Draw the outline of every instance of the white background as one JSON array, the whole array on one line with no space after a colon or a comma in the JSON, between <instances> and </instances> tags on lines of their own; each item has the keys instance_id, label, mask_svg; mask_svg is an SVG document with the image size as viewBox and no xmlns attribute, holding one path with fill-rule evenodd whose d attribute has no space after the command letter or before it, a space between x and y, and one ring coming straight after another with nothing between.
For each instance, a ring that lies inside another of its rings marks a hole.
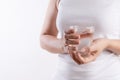
<instances>
[{"instance_id":1,"label":"white background","mask_svg":"<svg viewBox=\"0 0 120 80\"><path fill-rule=\"evenodd\" d=\"M51 76L52 76L55 70L55 66L57 59L57 55L48 53L47 51L40 49L39 40L40 30L41 30L44 19L45 14L48 4L48 0L0 0L0 80L50 80Z\"/></svg>"}]
</instances>

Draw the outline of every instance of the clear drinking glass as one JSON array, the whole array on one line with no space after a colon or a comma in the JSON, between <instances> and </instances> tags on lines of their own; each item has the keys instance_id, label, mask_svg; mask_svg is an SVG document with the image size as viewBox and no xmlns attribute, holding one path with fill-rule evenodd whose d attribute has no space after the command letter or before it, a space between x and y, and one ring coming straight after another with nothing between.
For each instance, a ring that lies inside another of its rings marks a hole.
<instances>
[{"instance_id":1,"label":"clear drinking glass","mask_svg":"<svg viewBox=\"0 0 120 80\"><path fill-rule=\"evenodd\" d=\"M82 48L90 45L92 40L93 40L94 30L95 32L94 26L82 27L78 26L74 26L74 28L76 32L76 33L80 35L80 41L79 39L80 43L81 44L77 45L77 50L80 50Z\"/></svg>"},{"instance_id":2,"label":"clear drinking glass","mask_svg":"<svg viewBox=\"0 0 120 80\"><path fill-rule=\"evenodd\" d=\"M75 32L80 35L80 41L79 39L80 43L79 45L70 45L68 46L72 46L76 47L77 51L80 51L81 49L82 48L90 45L91 41L93 40L93 36L94 32L95 31L94 26L83 27L79 26L70 26L70 27L64 30L62 36L63 34L63 37L64 39L65 31L68 31L70 29L74 29Z\"/></svg>"}]
</instances>

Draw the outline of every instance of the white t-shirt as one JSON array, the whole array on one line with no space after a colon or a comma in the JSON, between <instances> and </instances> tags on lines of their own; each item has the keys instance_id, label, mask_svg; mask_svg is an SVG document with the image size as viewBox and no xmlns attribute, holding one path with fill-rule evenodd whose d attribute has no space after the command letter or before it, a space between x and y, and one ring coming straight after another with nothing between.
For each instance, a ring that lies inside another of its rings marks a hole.
<instances>
[{"instance_id":1,"label":"white t-shirt","mask_svg":"<svg viewBox=\"0 0 120 80\"><path fill-rule=\"evenodd\" d=\"M56 24L57 24L57 28L59 32L59 37L61 37L64 30L68 28L72 25L78 25L81 27L91 26L95 26L95 34L98 34L100 36L111 39L120 39L120 0L60 0L58 7L58 12ZM111 53L107 51L103 51L100 55L95 61L85 64L79 65L73 61L69 54L59 54L59 61L57 65L57 68L56 73L54 76L54 80L120 80L120 58L112 53Z\"/></svg>"}]
</instances>

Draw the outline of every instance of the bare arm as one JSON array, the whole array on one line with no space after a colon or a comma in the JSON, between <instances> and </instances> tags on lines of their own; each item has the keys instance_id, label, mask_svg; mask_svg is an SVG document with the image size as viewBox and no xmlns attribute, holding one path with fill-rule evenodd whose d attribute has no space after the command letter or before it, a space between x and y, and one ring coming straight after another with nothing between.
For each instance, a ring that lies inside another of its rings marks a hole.
<instances>
[{"instance_id":1,"label":"bare arm","mask_svg":"<svg viewBox=\"0 0 120 80\"><path fill-rule=\"evenodd\" d=\"M114 52L115 53L119 55L120 55L120 40L110 39L108 41L108 45L107 49Z\"/></svg>"},{"instance_id":2,"label":"bare arm","mask_svg":"<svg viewBox=\"0 0 120 80\"><path fill-rule=\"evenodd\" d=\"M63 45L63 43L61 39L57 39L57 37L58 31L56 27L56 23L57 9L57 4L58 0L50 0L47 11L45 19L43 26L43 28L40 35L40 44L42 48L50 52L55 53L63 53L63 49L61 48Z\"/></svg>"}]
</instances>

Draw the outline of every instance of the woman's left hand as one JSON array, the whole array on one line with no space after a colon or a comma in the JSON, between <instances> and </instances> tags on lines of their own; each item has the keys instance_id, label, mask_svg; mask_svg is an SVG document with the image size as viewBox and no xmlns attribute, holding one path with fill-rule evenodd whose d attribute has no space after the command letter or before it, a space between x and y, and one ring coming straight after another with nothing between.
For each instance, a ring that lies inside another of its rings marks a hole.
<instances>
[{"instance_id":1,"label":"woman's left hand","mask_svg":"<svg viewBox=\"0 0 120 80\"><path fill-rule=\"evenodd\" d=\"M79 51L72 51L72 50L69 52L70 54L71 55L75 57L73 58L75 62L77 62L79 64L83 64L88 63L95 60L103 50L105 50L108 46L108 39L100 38L101 39L96 39L92 41L91 45L89 47L85 47L83 48ZM82 54L83 54L85 53L87 54L84 54L88 56L82 56Z\"/></svg>"}]
</instances>

